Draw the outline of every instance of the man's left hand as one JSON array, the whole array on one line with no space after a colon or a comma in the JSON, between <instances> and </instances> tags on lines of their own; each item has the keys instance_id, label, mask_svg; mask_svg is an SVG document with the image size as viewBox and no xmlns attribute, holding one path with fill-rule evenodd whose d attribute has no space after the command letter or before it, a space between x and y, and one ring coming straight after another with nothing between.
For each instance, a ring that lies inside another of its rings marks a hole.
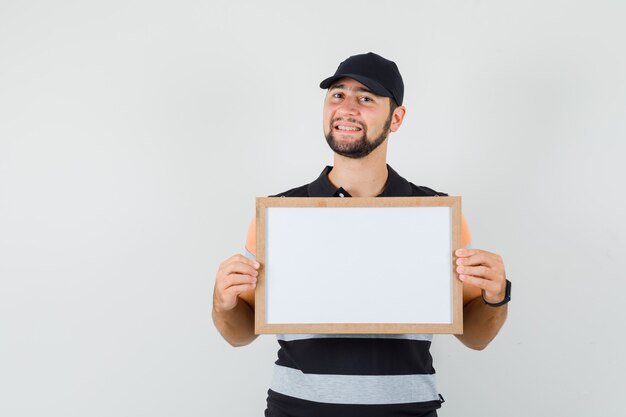
<instances>
[{"instance_id":1,"label":"man's left hand","mask_svg":"<svg viewBox=\"0 0 626 417\"><path fill-rule=\"evenodd\" d=\"M471 284L481 289L484 300L490 303L496 303L500 302L505 298L506 282L505 268L502 259L499 255L482 250L476 249L459 249L454 252L457 257L456 262L460 280L466 283Z\"/></svg>"}]
</instances>

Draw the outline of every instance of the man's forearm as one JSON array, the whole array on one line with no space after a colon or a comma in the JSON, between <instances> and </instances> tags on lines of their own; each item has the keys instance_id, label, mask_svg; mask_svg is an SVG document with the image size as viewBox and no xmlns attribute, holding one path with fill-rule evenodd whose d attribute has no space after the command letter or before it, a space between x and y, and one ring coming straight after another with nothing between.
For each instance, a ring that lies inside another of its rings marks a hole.
<instances>
[{"instance_id":1,"label":"man's forearm","mask_svg":"<svg viewBox=\"0 0 626 417\"><path fill-rule=\"evenodd\" d=\"M212 312L213 321L216 327L223 337L227 341L233 346L243 346L249 344L257 337L254 333L254 312L250 306L245 302L240 300L233 310L217 312L214 306Z\"/></svg>"},{"instance_id":2,"label":"man's forearm","mask_svg":"<svg viewBox=\"0 0 626 417\"><path fill-rule=\"evenodd\" d=\"M499 307L491 307L485 304L481 297L477 297L466 304L463 309L464 315L463 321L464 333L456 337L465 345L470 348L477 350L482 350L495 338L507 318L508 306L506 305Z\"/></svg>"}]
</instances>

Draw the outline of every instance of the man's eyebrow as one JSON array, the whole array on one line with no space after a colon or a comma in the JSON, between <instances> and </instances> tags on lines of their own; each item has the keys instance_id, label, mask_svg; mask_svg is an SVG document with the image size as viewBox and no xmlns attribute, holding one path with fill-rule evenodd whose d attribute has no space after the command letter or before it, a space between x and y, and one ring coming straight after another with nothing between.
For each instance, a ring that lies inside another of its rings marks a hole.
<instances>
[{"instance_id":1,"label":"man's eyebrow","mask_svg":"<svg viewBox=\"0 0 626 417\"><path fill-rule=\"evenodd\" d=\"M357 87L349 90L354 90L360 92L364 92L376 95L375 93L374 93L370 90L364 87ZM346 89L345 85L343 84L335 84L330 87L329 90L342 89Z\"/></svg>"}]
</instances>

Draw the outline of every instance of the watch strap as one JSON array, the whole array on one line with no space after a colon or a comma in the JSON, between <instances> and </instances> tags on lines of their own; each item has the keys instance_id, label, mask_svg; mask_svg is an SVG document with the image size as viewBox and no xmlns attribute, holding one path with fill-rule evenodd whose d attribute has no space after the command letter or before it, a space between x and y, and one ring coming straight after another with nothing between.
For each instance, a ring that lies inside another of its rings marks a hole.
<instances>
[{"instance_id":1,"label":"watch strap","mask_svg":"<svg viewBox=\"0 0 626 417\"><path fill-rule=\"evenodd\" d=\"M511 298L511 283L507 278L506 281L505 296L503 300L497 303L490 303L486 301L483 296L483 300L485 304L491 307L499 307L506 304L510 302Z\"/></svg>"}]
</instances>

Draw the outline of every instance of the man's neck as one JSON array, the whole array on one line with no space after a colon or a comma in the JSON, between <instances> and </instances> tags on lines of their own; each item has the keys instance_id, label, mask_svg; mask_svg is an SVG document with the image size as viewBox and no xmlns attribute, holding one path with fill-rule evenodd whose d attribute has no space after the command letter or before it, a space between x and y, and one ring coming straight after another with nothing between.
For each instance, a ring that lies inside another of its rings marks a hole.
<instances>
[{"instance_id":1,"label":"man's neck","mask_svg":"<svg viewBox=\"0 0 626 417\"><path fill-rule=\"evenodd\" d=\"M336 154L334 156L334 166L328 176L329 180L334 186L344 188L352 197L374 197L380 194L384 190L388 176L388 172L386 162L386 142L377 149L366 157L358 159L349 158Z\"/></svg>"}]
</instances>

